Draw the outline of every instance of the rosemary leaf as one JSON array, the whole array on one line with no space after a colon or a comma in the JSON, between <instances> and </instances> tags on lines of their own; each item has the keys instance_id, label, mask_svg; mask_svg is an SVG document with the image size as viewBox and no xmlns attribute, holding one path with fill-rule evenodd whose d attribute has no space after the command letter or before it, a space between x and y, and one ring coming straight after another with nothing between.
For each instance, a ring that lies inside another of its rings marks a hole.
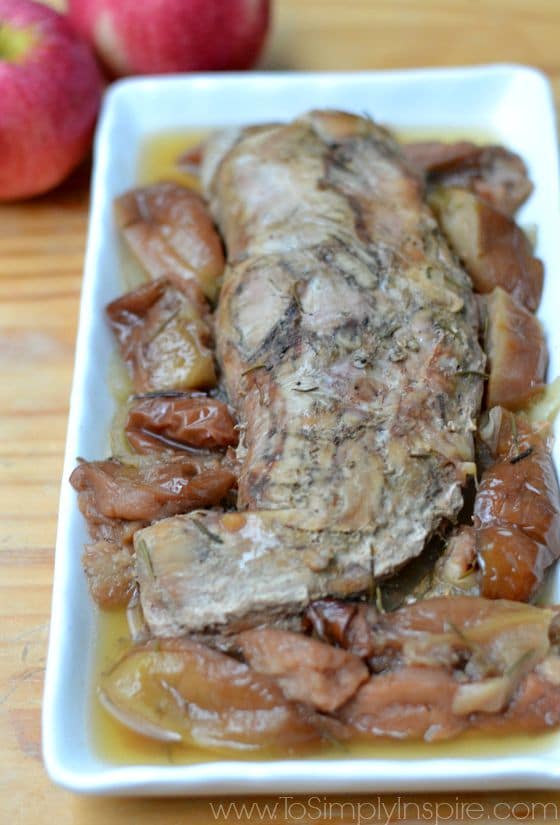
<instances>
[{"instance_id":1,"label":"rosemary leaf","mask_svg":"<svg viewBox=\"0 0 560 825\"><path fill-rule=\"evenodd\" d=\"M260 364L254 365L243 371L241 374L242 377L254 371L261 369L269 369L269 365L262 363Z\"/></svg>"},{"instance_id":2,"label":"rosemary leaf","mask_svg":"<svg viewBox=\"0 0 560 825\"><path fill-rule=\"evenodd\" d=\"M142 539L136 539L136 553L140 555L151 577L155 579L155 575L151 558L148 550L144 540Z\"/></svg>"},{"instance_id":3,"label":"rosemary leaf","mask_svg":"<svg viewBox=\"0 0 560 825\"><path fill-rule=\"evenodd\" d=\"M509 461L510 464L515 464L527 457L531 455L533 451L533 447L528 447L528 448L514 456Z\"/></svg>"},{"instance_id":4,"label":"rosemary leaf","mask_svg":"<svg viewBox=\"0 0 560 825\"><path fill-rule=\"evenodd\" d=\"M459 370L454 374L461 376L476 376L484 379L485 380L489 380L489 374L481 371L475 370Z\"/></svg>"},{"instance_id":5,"label":"rosemary leaf","mask_svg":"<svg viewBox=\"0 0 560 825\"><path fill-rule=\"evenodd\" d=\"M219 536L212 532L201 522L193 517L189 520L196 526L199 531L203 534L210 540L216 543L223 544L223 539Z\"/></svg>"},{"instance_id":6,"label":"rosemary leaf","mask_svg":"<svg viewBox=\"0 0 560 825\"><path fill-rule=\"evenodd\" d=\"M514 675L520 671L523 667L526 664L530 661L534 654L534 651L530 650L527 650L514 662L505 670L504 675L508 677Z\"/></svg>"}]
</instances>

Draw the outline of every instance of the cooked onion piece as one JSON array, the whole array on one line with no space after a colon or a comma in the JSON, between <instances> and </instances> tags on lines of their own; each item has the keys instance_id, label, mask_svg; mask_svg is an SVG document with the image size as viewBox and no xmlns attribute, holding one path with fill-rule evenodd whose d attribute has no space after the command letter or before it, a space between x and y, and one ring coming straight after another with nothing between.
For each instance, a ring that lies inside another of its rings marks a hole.
<instances>
[{"instance_id":1,"label":"cooked onion piece","mask_svg":"<svg viewBox=\"0 0 560 825\"><path fill-rule=\"evenodd\" d=\"M497 287L486 299L485 350L488 356L489 368L489 376L487 392L487 403L489 407L500 406L516 411L526 406L530 400L544 389L544 379L548 356L542 328L538 319L501 288Z\"/></svg>"},{"instance_id":2,"label":"cooked onion piece","mask_svg":"<svg viewBox=\"0 0 560 825\"><path fill-rule=\"evenodd\" d=\"M107 306L107 315L120 347L121 354L129 369L136 392L201 389L212 388L217 382L211 343L211 330L205 318L208 308L196 284L166 277L142 286L115 300Z\"/></svg>"},{"instance_id":3,"label":"cooked onion piece","mask_svg":"<svg viewBox=\"0 0 560 825\"><path fill-rule=\"evenodd\" d=\"M220 238L213 224L209 211L200 195L177 183L163 182L129 191L115 200L115 213L118 225L131 251L150 276L154 279L171 274L176 274L183 278L196 280L210 300L216 300L224 267L224 256Z\"/></svg>"},{"instance_id":4,"label":"cooked onion piece","mask_svg":"<svg viewBox=\"0 0 560 825\"><path fill-rule=\"evenodd\" d=\"M543 266L541 261L533 256L530 243L525 234L511 218L468 191L459 188L439 187L430 194L429 201L451 246L464 264L471 277L475 291L489 293L496 287L500 286L531 311L535 311L540 301L543 281Z\"/></svg>"}]
</instances>

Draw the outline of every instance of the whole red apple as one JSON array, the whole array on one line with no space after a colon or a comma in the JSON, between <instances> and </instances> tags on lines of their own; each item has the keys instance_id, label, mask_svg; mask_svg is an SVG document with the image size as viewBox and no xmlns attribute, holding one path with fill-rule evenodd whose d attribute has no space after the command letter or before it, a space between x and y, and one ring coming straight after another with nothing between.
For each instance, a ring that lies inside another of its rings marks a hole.
<instances>
[{"instance_id":1,"label":"whole red apple","mask_svg":"<svg viewBox=\"0 0 560 825\"><path fill-rule=\"evenodd\" d=\"M255 63L263 46L269 22L270 0L68 0L69 15L76 28L93 43L98 54L114 75L145 74L211 70L233 70L249 68Z\"/></svg>"},{"instance_id":2,"label":"whole red apple","mask_svg":"<svg viewBox=\"0 0 560 825\"><path fill-rule=\"evenodd\" d=\"M58 184L83 158L88 151L102 93L102 78L94 56L89 47L73 30L64 17L53 10L30 0L0 0L0 200L18 199L42 193Z\"/></svg>"}]
</instances>

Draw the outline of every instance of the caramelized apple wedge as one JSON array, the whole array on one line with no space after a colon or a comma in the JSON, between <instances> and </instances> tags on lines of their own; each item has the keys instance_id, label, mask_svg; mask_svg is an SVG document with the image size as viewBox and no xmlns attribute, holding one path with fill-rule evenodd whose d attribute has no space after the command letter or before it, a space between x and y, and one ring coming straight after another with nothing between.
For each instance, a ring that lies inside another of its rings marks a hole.
<instances>
[{"instance_id":1,"label":"caramelized apple wedge","mask_svg":"<svg viewBox=\"0 0 560 825\"><path fill-rule=\"evenodd\" d=\"M477 555L481 570L480 579L481 594L490 598L503 598L527 601L533 597L541 584L546 570L560 555L560 492L547 442L547 430L533 429L525 419L499 408L493 408L481 436L494 461L484 472L476 495L473 520L476 530Z\"/></svg>"},{"instance_id":2,"label":"caramelized apple wedge","mask_svg":"<svg viewBox=\"0 0 560 825\"><path fill-rule=\"evenodd\" d=\"M558 654L558 608L541 608L503 600L497 601L467 595L423 600L391 613L382 613L370 605L328 600L313 603L305 613L320 638L337 644L367 659L372 675L335 714L353 736L365 740L380 737L434 740L451 738L466 729L489 728L503 731L544 730L560 722L560 674ZM531 706L530 697L538 700Z\"/></svg>"},{"instance_id":3,"label":"caramelized apple wedge","mask_svg":"<svg viewBox=\"0 0 560 825\"><path fill-rule=\"evenodd\" d=\"M161 740L210 747L253 749L261 747L290 747L319 741L320 736L302 708L288 701L272 679L254 672L245 664L231 657L193 642L173 639L147 643L133 648L103 676L100 687L100 698L106 709L120 721L137 733Z\"/></svg>"},{"instance_id":4,"label":"caramelized apple wedge","mask_svg":"<svg viewBox=\"0 0 560 825\"><path fill-rule=\"evenodd\" d=\"M474 288L478 293L487 293L500 286L530 311L535 311L540 301L543 282L543 266L541 261L533 256L530 242L524 233L511 218L467 190L449 187L438 187L431 192L428 199L451 246L465 266L472 280Z\"/></svg>"},{"instance_id":5,"label":"caramelized apple wedge","mask_svg":"<svg viewBox=\"0 0 560 825\"><path fill-rule=\"evenodd\" d=\"M217 298L221 278L224 268L224 257L221 241L203 199L196 193L176 183L163 182L130 191L116 199L114 206L117 223L131 251L150 276L155 279L174 274L188 280L193 279L198 282L206 296L213 301Z\"/></svg>"},{"instance_id":6,"label":"caramelized apple wedge","mask_svg":"<svg viewBox=\"0 0 560 825\"><path fill-rule=\"evenodd\" d=\"M526 406L530 400L544 388L544 379L548 356L542 328L538 319L522 306L510 295L500 287L496 287L485 301L485 348L489 364L489 377L487 389L487 407L501 406L509 410L516 411Z\"/></svg>"},{"instance_id":7,"label":"caramelized apple wedge","mask_svg":"<svg viewBox=\"0 0 560 825\"><path fill-rule=\"evenodd\" d=\"M235 482L235 475L228 469L222 466L219 458L197 457L193 456L179 461L157 462L139 467L127 465L115 459L80 463L71 474L70 483L79 493L79 506L88 521L100 519L140 520L144 522L150 522L203 506L213 506L220 503Z\"/></svg>"},{"instance_id":8,"label":"caramelized apple wedge","mask_svg":"<svg viewBox=\"0 0 560 825\"><path fill-rule=\"evenodd\" d=\"M207 321L208 307L196 284L170 278L161 278L127 293L109 304L105 310L111 327L118 341L122 356L131 375L135 391L141 393L154 391L204 389L213 388L216 383L216 374L211 344L211 331Z\"/></svg>"},{"instance_id":9,"label":"caramelized apple wedge","mask_svg":"<svg viewBox=\"0 0 560 825\"><path fill-rule=\"evenodd\" d=\"M128 442L137 453L144 454L169 450L173 452L195 448L204 449L224 448L238 445L238 435L235 424L226 404L218 400L202 395L194 395L178 392L165 392L139 396L133 400L128 411L125 429Z\"/></svg>"},{"instance_id":10,"label":"caramelized apple wedge","mask_svg":"<svg viewBox=\"0 0 560 825\"><path fill-rule=\"evenodd\" d=\"M496 599L501 598L527 602L534 596L544 578L545 572L556 558L547 546L530 536L515 524L484 526L475 532L480 570L481 592L486 598Z\"/></svg>"},{"instance_id":11,"label":"caramelized apple wedge","mask_svg":"<svg viewBox=\"0 0 560 825\"><path fill-rule=\"evenodd\" d=\"M501 146L493 145L482 146L466 141L447 143L436 141L428 141L405 144L403 150L405 157L426 176L428 185L450 186L469 190L501 211L512 216L531 194L533 187L529 179L526 166L521 157Z\"/></svg>"}]
</instances>

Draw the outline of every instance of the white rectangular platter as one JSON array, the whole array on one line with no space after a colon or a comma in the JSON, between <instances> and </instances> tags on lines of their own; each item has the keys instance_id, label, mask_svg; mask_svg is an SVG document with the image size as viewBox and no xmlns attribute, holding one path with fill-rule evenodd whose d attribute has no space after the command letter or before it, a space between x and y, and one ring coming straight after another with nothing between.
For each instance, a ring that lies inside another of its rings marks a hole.
<instances>
[{"instance_id":1,"label":"white rectangular platter","mask_svg":"<svg viewBox=\"0 0 560 825\"><path fill-rule=\"evenodd\" d=\"M558 162L554 107L548 82L540 73L525 67L499 65L475 68L386 72L295 74L213 74L125 80L112 85L106 95L96 137L92 203L58 525L52 616L43 715L43 750L47 770L54 781L74 791L103 794L212 795L230 794L495 789L541 787L560 788L560 734L540 738L538 746L512 740L511 746L487 751L448 748L444 756L426 747L424 758L412 757L404 744L402 754L372 746L368 758L296 759L240 761L234 758L183 765L119 765L97 754L91 730L95 624L95 611L88 594L79 556L87 533L68 479L77 455L90 460L105 457L113 406L107 378L114 342L104 321L103 306L123 291L116 233L112 218L112 199L136 183L138 152L146 136L165 130L188 130L293 118L308 109L330 107L368 114L380 122L402 129L489 134L524 157L536 190L520 216L521 223L537 227L537 252L546 266L545 289L539 315L547 333L550 352L549 381L560 373L560 244ZM560 581L557 574L550 587L550 597L560 602ZM555 448L556 467L560 466L560 443Z\"/></svg>"}]
</instances>

